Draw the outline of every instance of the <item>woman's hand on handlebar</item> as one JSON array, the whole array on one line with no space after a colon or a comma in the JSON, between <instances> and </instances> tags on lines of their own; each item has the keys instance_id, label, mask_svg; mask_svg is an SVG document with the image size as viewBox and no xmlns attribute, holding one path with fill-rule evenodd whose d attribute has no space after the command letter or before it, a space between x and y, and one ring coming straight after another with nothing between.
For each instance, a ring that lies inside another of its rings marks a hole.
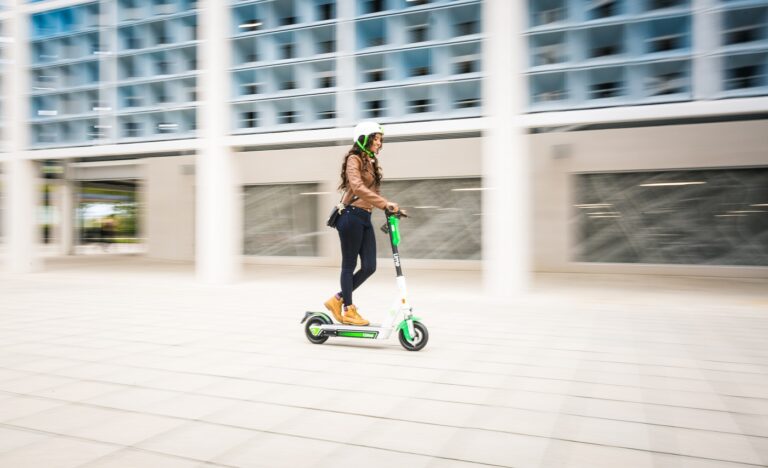
<instances>
[{"instance_id":1,"label":"woman's hand on handlebar","mask_svg":"<svg viewBox=\"0 0 768 468\"><path fill-rule=\"evenodd\" d=\"M408 217L406 210L400 208L398 204L394 202L388 202L384 212L388 215L393 213L399 217Z\"/></svg>"}]
</instances>

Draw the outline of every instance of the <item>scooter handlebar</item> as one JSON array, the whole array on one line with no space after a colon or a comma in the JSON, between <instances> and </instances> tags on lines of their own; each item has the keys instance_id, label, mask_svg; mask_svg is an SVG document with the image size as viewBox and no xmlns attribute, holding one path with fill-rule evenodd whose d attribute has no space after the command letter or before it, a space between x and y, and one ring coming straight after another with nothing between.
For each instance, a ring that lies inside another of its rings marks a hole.
<instances>
[{"instance_id":1,"label":"scooter handlebar","mask_svg":"<svg viewBox=\"0 0 768 468\"><path fill-rule=\"evenodd\" d=\"M396 212L384 209L385 215L388 220L390 216L394 216L398 219L405 217L408 217L407 213L402 209ZM389 220L381 226L380 230L386 234L390 233L389 232Z\"/></svg>"},{"instance_id":2,"label":"scooter handlebar","mask_svg":"<svg viewBox=\"0 0 768 468\"><path fill-rule=\"evenodd\" d=\"M404 217L406 218L409 217L406 211L401 209L396 212L391 211L385 209L384 211L387 218L389 218L389 216L394 216L399 219L399 218Z\"/></svg>"}]
</instances>

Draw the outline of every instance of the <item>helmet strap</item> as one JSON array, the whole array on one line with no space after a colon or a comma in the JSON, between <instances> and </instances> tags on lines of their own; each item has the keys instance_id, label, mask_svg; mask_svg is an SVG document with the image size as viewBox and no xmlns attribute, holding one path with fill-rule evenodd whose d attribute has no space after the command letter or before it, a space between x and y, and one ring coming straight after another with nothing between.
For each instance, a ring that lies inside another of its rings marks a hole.
<instances>
[{"instance_id":1,"label":"helmet strap","mask_svg":"<svg viewBox=\"0 0 768 468\"><path fill-rule=\"evenodd\" d=\"M356 141L356 144L361 148L363 152L369 156L371 158L375 158L375 155L371 151L366 148L367 144L368 136L366 135L362 144L358 141Z\"/></svg>"}]
</instances>

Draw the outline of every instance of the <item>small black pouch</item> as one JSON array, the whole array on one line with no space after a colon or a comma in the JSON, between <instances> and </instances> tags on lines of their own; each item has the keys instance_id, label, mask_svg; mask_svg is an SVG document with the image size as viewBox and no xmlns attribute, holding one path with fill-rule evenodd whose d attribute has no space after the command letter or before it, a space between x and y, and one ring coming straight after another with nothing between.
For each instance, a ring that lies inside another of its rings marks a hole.
<instances>
[{"instance_id":1,"label":"small black pouch","mask_svg":"<svg viewBox=\"0 0 768 468\"><path fill-rule=\"evenodd\" d=\"M329 215L326 225L332 228L336 228L337 223L340 216L343 211L348 205L343 205L342 201L346 192L346 191L342 193L342 196L338 204L334 206ZM350 203L359 197L355 196L350 200Z\"/></svg>"}]
</instances>

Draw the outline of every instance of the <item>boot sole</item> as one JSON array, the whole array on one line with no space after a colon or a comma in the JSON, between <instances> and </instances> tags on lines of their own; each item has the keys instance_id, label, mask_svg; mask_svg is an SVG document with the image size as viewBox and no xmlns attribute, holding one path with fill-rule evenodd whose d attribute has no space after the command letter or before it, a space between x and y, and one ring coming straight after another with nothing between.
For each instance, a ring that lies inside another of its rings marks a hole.
<instances>
[{"instance_id":1,"label":"boot sole","mask_svg":"<svg viewBox=\"0 0 768 468\"><path fill-rule=\"evenodd\" d=\"M350 321L346 320L344 320L340 323L347 325L362 326L367 326L371 323L370 322L362 323L354 323Z\"/></svg>"}]
</instances>

